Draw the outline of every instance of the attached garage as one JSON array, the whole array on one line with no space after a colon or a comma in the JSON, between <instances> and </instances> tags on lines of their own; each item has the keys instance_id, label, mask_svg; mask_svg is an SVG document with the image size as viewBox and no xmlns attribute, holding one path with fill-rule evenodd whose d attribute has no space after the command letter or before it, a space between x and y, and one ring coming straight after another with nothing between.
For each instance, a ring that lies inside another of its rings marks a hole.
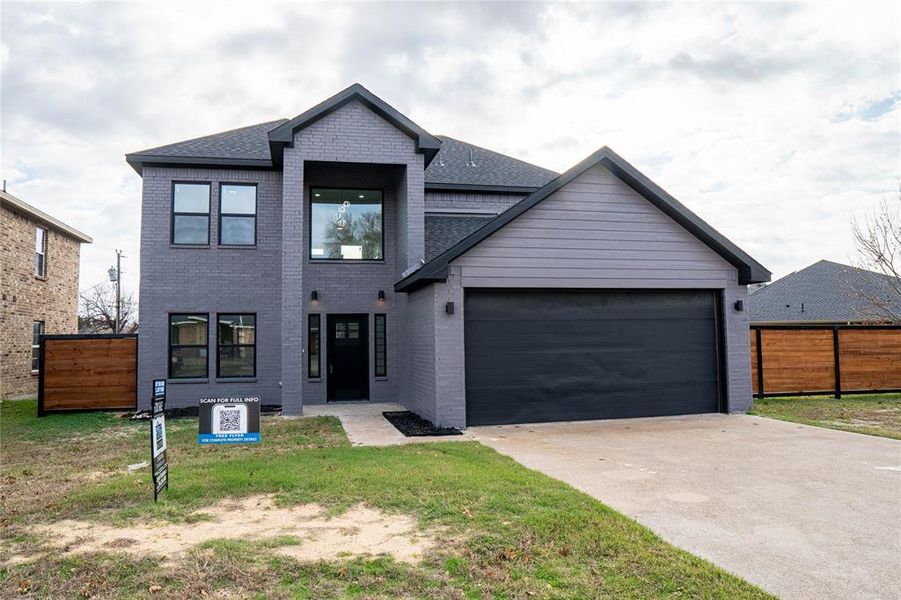
<instances>
[{"instance_id":1,"label":"attached garage","mask_svg":"<svg viewBox=\"0 0 901 600\"><path fill-rule=\"evenodd\" d=\"M479 425L671 415L716 412L721 410L718 309L716 295L713 291L671 290L652 291L542 290L493 290L467 289L465 297L465 356L467 425Z\"/></svg>"},{"instance_id":2,"label":"attached garage","mask_svg":"<svg viewBox=\"0 0 901 600\"><path fill-rule=\"evenodd\" d=\"M407 293L407 314L410 321L410 384L402 392L405 404L440 425L466 426L746 411L751 405L750 362L748 351L747 284L770 280L766 269L608 148L603 148L496 217L396 284L395 290Z\"/></svg>"}]
</instances>

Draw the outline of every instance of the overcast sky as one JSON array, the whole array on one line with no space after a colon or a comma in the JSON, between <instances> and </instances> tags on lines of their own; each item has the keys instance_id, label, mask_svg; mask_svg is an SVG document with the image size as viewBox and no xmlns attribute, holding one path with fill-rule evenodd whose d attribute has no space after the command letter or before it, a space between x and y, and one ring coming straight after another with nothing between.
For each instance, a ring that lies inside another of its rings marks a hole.
<instances>
[{"instance_id":1,"label":"overcast sky","mask_svg":"<svg viewBox=\"0 0 901 600\"><path fill-rule=\"evenodd\" d=\"M445 134L562 171L604 144L611 147L779 276L824 258L846 263L854 255L848 220L897 190L901 169L901 3L789 4L388 4L314 5L245 3L176 5L113 3L2 3L2 175L11 193L91 235L96 241L83 249L81 288L103 280L118 248L125 249L126 284L137 289L141 179L124 161L124 153L300 113L355 81L362 84L434 134Z\"/></svg>"}]
</instances>

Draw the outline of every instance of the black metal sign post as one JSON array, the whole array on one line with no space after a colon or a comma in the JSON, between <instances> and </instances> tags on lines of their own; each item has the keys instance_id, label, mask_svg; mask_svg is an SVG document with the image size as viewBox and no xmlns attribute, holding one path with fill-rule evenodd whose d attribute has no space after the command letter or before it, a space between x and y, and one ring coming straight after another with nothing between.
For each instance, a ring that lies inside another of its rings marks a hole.
<instances>
[{"instance_id":1,"label":"black metal sign post","mask_svg":"<svg viewBox=\"0 0 901 600\"><path fill-rule=\"evenodd\" d=\"M155 379L153 383L153 392L151 414L151 461L154 490L154 501L156 502L160 493L168 488L168 478L167 447L165 424L166 379Z\"/></svg>"}]
</instances>

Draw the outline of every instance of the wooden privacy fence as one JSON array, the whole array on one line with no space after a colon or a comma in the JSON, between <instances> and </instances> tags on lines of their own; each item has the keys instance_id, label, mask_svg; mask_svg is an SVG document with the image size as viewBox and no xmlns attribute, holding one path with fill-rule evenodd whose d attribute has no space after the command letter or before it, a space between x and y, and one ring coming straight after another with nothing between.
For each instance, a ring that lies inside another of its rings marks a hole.
<instances>
[{"instance_id":1,"label":"wooden privacy fence","mask_svg":"<svg viewBox=\"0 0 901 600\"><path fill-rule=\"evenodd\" d=\"M137 397L137 334L107 334L103 335L41 335L38 407L38 416L53 412L88 410L135 409Z\"/></svg>"},{"instance_id":2,"label":"wooden privacy fence","mask_svg":"<svg viewBox=\"0 0 901 600\"><path fill-rule=\"evenodd\" d=\"M751 326L750 341L753 389L756 397L829 393L840 399L842 393L888 392L901 391L901 326L868 326L846 325L828 326L808 325L788 326Z\"/></svg>"}]
</instances>

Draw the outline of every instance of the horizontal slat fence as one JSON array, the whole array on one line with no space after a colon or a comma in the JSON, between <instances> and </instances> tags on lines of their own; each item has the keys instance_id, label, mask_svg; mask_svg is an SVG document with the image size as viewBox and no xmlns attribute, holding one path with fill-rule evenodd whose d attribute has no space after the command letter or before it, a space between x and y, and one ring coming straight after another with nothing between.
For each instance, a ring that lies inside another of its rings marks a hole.
<instances>
[{"instance_id":1,"label":"horizontal slat fence","mask_svg":"<svg viewBox=\"0 0 901 600\"><path fill-rule=\"evenodd\" d=\"M842 393L901 391L901 326L866 326L846 325L826 326L806 325L790 326L751 326L750 344L753 392L758 397L784 395L831 394L840 399Z\"/></svg>"},{"instance_id":2,"label":"horizontal slat fence","mask_svg":"<svg viewBox=\"0 0 901 600\"><path fill-rule=\"evenodd\" d=\"M41 337L38 411L40 417L47 413L82 410L135 410L137 397L137 334L110 334L106 335L47 335Z\"/></svg>"}]
</instances>

